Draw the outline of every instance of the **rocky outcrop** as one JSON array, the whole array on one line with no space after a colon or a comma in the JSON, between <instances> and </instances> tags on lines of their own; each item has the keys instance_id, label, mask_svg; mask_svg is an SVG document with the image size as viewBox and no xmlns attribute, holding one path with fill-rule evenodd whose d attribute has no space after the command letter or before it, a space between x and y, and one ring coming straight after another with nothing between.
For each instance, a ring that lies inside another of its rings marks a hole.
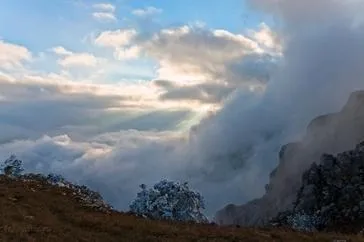
<instances>
[{"instance_id":1,"label":"rocky outcrop","mask_svg":"<svg viewBox=\"0 0 364 242\"><path fill-rule=\"evenodd\" d=\"M315 218L315 223L316 229L331 229L336 231L345 229L345 232L358 232L363 228L364 222L364 141L355 147L355 149L341 153L336 156L326 154L322 155L320 164L313 163L309 169L302 174L302 184L297 194L296 200L293 204L293 209L280 214L270 222L277 226L291 226L290 218L304 215L309 218Z\"/></svg>"},{"instance_id":2,"label":"rocky outcrop","mask_svg":"<svg viewBox=\"0 0 364 242\"><path fill-rule=\"evenodd\" d=\"M364 91L353 92L346 104L340 112L321 116L316 118L308 125L306 135L298 142L288 144L283 146L279 154L279 163L277 167L271 174L269 183L266 187L266 193L260 198L240 206L230 205L217 212L215 219L218 224L236 224L248 226L258 226L267 224L271 218L276 217L279 212L290 210L301 185L301 179L303 172L309 168L314 161L320 160L321 155L325 153L335 154L350 149L364 139Z\"/></svg>"}]
</instances>

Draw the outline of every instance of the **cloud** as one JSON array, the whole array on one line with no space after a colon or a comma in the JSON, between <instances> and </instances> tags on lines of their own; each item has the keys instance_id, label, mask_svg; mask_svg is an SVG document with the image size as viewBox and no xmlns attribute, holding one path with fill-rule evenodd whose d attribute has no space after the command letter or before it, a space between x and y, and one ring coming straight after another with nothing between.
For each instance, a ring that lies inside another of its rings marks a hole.
<instances>
[{"instance_id":1,"label":"cloud","mask_svg":"<svg viewBox=\"0 0 364 242\"><path fill-rule=\"evenodd\" d=\"M114 58L118 60L137 59L141 54L141 48L137 45L132 45L137 37L138 33L135 29L121 29L114 31L105 31L99 34L94 41L95 44L99 46L111 48L114 50Z\"/></svg>"},{"instance_id":2,"label":"cloud","mask_svg":"<svg viewBox=\"0 0 364 242\"><path fill-rule=\"evenodd\" d=\"M32 55L30 51L27 48L23 46L5 42L4 40L0 40L0 62L1 68L7 69L11 69L16 67L20 67L22 66L24 62L31 61L32 59Z\"/></svg>"},{"instance_id":3,"label":"cloud","mask_svg":"<svg viewBox=\"0 0 364 242\"><path fill-rule=\"evenodd\" d=\"M194 100L209 103L214 100L219 103L230 94L232 90L242 87L255 89L266 84L270 78L269 74L275 67L280 58L281 44L276 34L263 23L258 31L251 31L250 35L235 34L224 30L211 30L201 26L193 26L185 25L173 28L163 29L151 35L146 35L133 29L128 29L102 32L96 37L95 42L98 46L111 47L114 51L114 57L119 60L134 59L145 56L154 60L158 63L157 75L158 79L170 80L182 84L179 91L177 86L172 93L163 93L161 98L178 101L177 97L181 97L181 100ZM217 92L201 92L201 86L192 87L192 85L199 85L203 83L207 86L212 85L220 86L225 91ZM218 95L213 98L212 93ZM187 97L188 92L192 97ZM222 94L227 95L222 98Z\"/></svg>"},{"instance_id":4,"label":"cloud","mask_svg":"<svg viewBox=\"0 0 364 242\"><path fill-rule=\"evenodd\" d=\"M65 49L65 48L61 46L57 46L57 47L52 48L52 51L58 55L68 56L73 54L74 53L70 51Z\"/></svg>"},{"instance_id":5,"label":"cloud","mask_svg":"<svg viewBox=\"0 0 364 242\"><path fill-rule=\"evenodd\" d=\"M121 30L111 31L105 31L99 34L95 40L95 44L100 46L107 47L112 47L116 48L123 47L129 45L133 41L137 34L137 31L134 29L119 29Z\"/></svg>"},{"instance_id":6,"label":"cloud","mask_svg":"<svg viewBox=\"0 0 364 242\"><path fill-rule=\"evenodd\" d=\"M51 76L43 77L23 77L21 81L14 79L0 79L0 128L2 132L0 143L9 142L15 139L36 139L44 134L53 135L61 135L68 133L72 137L83 139L97 134L131 129L160 131L167 130L176 130L181 122L193 115L192 111L185 107L171 109L158 106L158 100L151 95L149 87L149 93L140 91L142 86L138 85L132 86L124 85L119 87L115 85L101 85L72 82Z\"/></svg>"},{"instance_id":7,"label":"cloud","mask_svg":"<svg viewBox=\"0 0 364 242\"><path fill-rule=\"evenodd\" d=\"M130 46L132 47L124 48L116 48L114 55L117 60L135 59L136 59L141 56L141 51L140 47L136 46Z\"/></svg>"},{"instance_id":8,"label":"cloud","mask_svg":"<svg viewBox=\"0 0 364 242\"><path fill-rule=\"evenodd\" d=\"M87 53L75 53L71 51L67 50L63 47L59 46L52 48L52 51L56 54L61 57L58 61L58 64L63 67L94 67L98 64L103 61L101 58L96 58L93 54Z\"/></svg>"},{"instance_id":9,"label":"cloud","mask_svg":"<svg viewBox=\"0 0 364 242\"><path fill-rule=\"evenodd\" d=\"M282 49L282 62L270 72L270 77L265 89L259 95L245 92L236 92L218 113L202 121L192 132L193 147L201 154L204 161L206 172L210 178L232 179L232 177L240 177L243 181L240 186L242 190L239 204L246 202L248 198L255 198L264 194L264 184L268 182L269 173L278 161L278 152L281 145L298 140L305 132L306 127L311 120L319 115L339 111L345 103L351 92L360 89L364 88L363 78L364 72L360 65L364 60L364 46L361 40L364 36L364 23L357 20L360 13L356 10L362 8L360 1L341 1L329 0L312 2L308 1L279 0L275 1L250 1L268 13L280 20L279 36L283 44ZM307 164L294 164L287 169L287 173L278 178L275 182L286 185L285 179L298 180L299 176L292 177L292 174L299 174ZM269 195L269 204L278 203L282 195L282 188L277 185L275 190ZM246 175L256 177L253 189L249 189L252 180L241 177ZM260 211L255 211L258 217ZM312 162L310 159L303 162Z\"/></svg>"},{"instance_id":10,"label":"cloud","mask_svg":"<svg viewBox=\"0 0 364 242\"><path fill-rule=\"evenodd\" d=\"M107 134L82 142L76 141L65 135L51 137L47 136L42 137L33 141L30 140L18 141L4 145L0 147L0 156L3 160L8 153L16 152L24 161L25 168L30 171L37 172L51 171L62 174L66 177L73 181L89 184L96 190L102 190L106 199L110 201L119 208L127 209L129 201L124 196L131 198L136 194L139 184L144 181L151 183L159 180L162 172L165 176L169 176L176 171L177 166L170 162L165 155L165 151L169 149L173 149L173 145L179 138L174 135L167 132L163 133L134 131L133 130ZM149 171L156 169L154 167L164 167L164 169L154 173ZM169 141L169 146L164 142Z\"/></svg>"},{"instance_id":11,"label":"cloud","mask_svg":"<svg viewBox=\"0 0 364 242\"><path fill-rule=\"evenodd\" d=\"M114 12L116 9L117 8L113 5L109 3L97 3L99 4L94 4L93 7L94 8L101 11L110 12Z\"/></svg>"},{"instance_id":12,"label":"cloud","mask_svg":"<svg viewBox=\"0 0 364 242\"><path fill-rule=\"evenodd\" d=\"M148 7L147 7L143 9L136 9L132 11L132 14L137 16L140 17L145 17L155 15L162 13L162 9L157 8L150 6Z\"/></svg>"},{"instance_id":13,"label":"cloud","mask_svg":"<svg viewBox=\"0 0 364 242\"><path fill-rule=\"evenodd\" d=\"M116 7L113 5L109 3L100 3L92 5L93 8L98 10L92 13L93 18L99 21L104 22L112 22L117 20L115 13Z\"/></svg>"},{"instance_id":14,"label":"cloud","mask_svg":"<svg viewBox=\"0 0 364 242\"><path fill-rule=\"evenodd\" d=\"M115 21L117 20L115 15L113 13L103 12L94 12L92 15L94 19L101 21L105 21L107 22L111 21Z\"/></svg>"},{"instance_id":15,"label":"cloud","mask_svg":"<svg viewBox=\"0 0 364 242\"><path fill-rule=\"evenodd\" d=\"M191 80L194 75L196 80L207 79L218 79L218 73L224 72L225 63L241 58L246 54L256 51L258 47L256 43L250 39L244 36L231 34L232 33L217 30L213 31L189 26L182 26L177 28L162 30L151 39L144 44L144 48L148 55L158 60L160 64L159 74L159 78L164 79L171 79L186 76Z\"/></svg>"},{"instance_id":16,"label":"cloud","mask_svg":"<svg viewBox=\"0 0 364 242\"><path fill-rule=\"evenodd\" d=\"M238 34L234 34L224 30L210 30L200 27L182 26L178 28L162 30L151 39L142 44L142 45L147 56L155 58L159 62L158 75L158 79L171 80L180 83L177 87L167 90L162 96L163 99L167 98L182 99L187 98L198 99L202 102L211 102L220 103L232 93L236 89L241 88L254 89L258 87L262 87L270 80L270 74L276 67L280 59L278 49L279 43L271 40L269 46L248 36ZM269 35L274 33L267 30L266 39L268 41ZM260 29L259 31L254 34L261 33Z\"/></svg>"},{"instance_id":17,"label":"cloud","mask_svg":"<svg viewBox=\"0 0 364 242\"><path fill-rule=\"evenodd\" d=\"M242 83L247 80L243 77L233 75L233 71L230 67L239 62L245 61L245 58L252 59L253 55L257 60L264 61L271 61L267 56L272 56L271 60L274 60L272 53L267 51L268 46L263 46L258 42L247 36L236 34L223 30L210 30L205 28L190 26L181 26L181 27L170 29L163 29L151 39L142 44L147 55L158 60L160 66L158 72L160 79L171 79L169 80L180 79L202 81L236 83Z\"/></svg>"},{"instance_id":18,"label":"cloud","mask_svg":"<svg viewBox=\"0 0 364 242\"><path fill-rule=\"evenodd\" d=\"M282 40L278 34L279 33L274 32L267 24L263 23L261 23L259 27L260 29L257 31L251 31L252 38L258 43L266 49L264 50L272 50L274 54L278 54L278 55L282 53Z\"/></svg>"},{"instance_id":19,"label":"cloud","mask_svg":"<svg viewBox=\"0 0 364 242\"><path fill-rule=\"evenodd\" d=\"M87 53L77 53L79 54L74 54L70 56L68 56L63 59L59 61L59 64L64 67L74 67L81 66L92 67L96 66L98 62L96 57L91 54Z\"/></svg>"},{"instance_id":20,"label":"cloud","mask_svg":"<svg viewBox=\"0 0 364 242\"><path fill-rule=\"evenodd\" d=\"M187 85L183 86L175 85L172 86L164 85L166 91L158 97L162 100L173 100L177 101L186 100L193 100L198 101L204 103L214 103L212 104L220 103L231 93L234 91L234 88L232 87L225 86L221 84L216 84L202 83L204 84L191 85Z\"/></svg>"}]
</instances>

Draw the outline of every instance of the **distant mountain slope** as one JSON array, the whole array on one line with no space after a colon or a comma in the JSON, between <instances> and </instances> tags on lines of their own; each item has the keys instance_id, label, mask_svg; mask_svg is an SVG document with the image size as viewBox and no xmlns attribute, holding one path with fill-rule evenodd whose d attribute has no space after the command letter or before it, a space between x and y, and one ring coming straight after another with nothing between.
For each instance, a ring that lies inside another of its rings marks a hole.
<instances>
[{"instance_id":1,"label":"distant mountain slope","mask_svg":"<svg viewBox=\"0 0 364 242\"><path fill-rule=\"evenodd\" d=\"M360 236L342 236L331 234L305 234L279 230L259 229L249 229L230 227L221 227L210 225L187 224L147 220L108 209L100 209L83 202L73 189L51 185L38 180L14 180L0 175L0 241L26 242L31 241L50 241L54 242L63 241L89 241L126 241L130 242L147 241L230 241L242 241L246 242L255 241L326 241L330 242L336 239L344 239L352 241L364 241Z\"/></svg>"},{"instance_id":2,"label":"distant mountain slope","mask_svg":"<svg viewBox=\"0 0 364 242\"><path fill-rule=\"evenodd\" d=\"M292 204L301 185L301 177L304 171L308 169L313 162L320 160L320 156L324 153L334 154L348 150L364 140L364 90L352 93L347 103L340 112L317 117L308 125L306 134L301 141L288 144L282 147L279 156L280 161L278 166L271 174L269 183L266 187L266 194L261 198L251 201L244 205L239 206L233 205L229 205L216 213L216 221L221 224L236 224L254 226L266 225L270 218L277 216L278 212L287 210L292 208Z\"/></svg>"}]
</instances>

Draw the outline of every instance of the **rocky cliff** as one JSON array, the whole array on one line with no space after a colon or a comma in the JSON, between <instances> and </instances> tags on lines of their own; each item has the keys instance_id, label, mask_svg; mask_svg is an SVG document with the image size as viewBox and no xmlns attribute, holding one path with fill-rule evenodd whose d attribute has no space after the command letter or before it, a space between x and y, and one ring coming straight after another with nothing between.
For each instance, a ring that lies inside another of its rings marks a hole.
<instances>
[{"instance_id":1,"label":"rocky cliff","mask_svg":"<svg viewBox=\"0 0 364 242\"><path fill-rule=\"evenodd\" d=\"M340 153L336 156L328 154L323 154L320 160L320 164L313 163L309 169L302 174L302 184L297 194L292 210L281 213L270 222L275 226L292 226L292 218L296 218L296 226L303 226L307 229L313 228L317 230L321 229L348 232L357 232L362 231L364 223L364 142L361 142L352 150ZM307 223L302 223L302 218L305 218Z\"/></svg>"},{"instance_id":2,"label":"rocky cliff","mask_svg":"<svg viewBox=\"0 0 364 242\"><path fill-rule=\"evenodd\" d=\"M296 200L293 204L293 209L280 214L270 222L276 226L291 226L292 218L299 218L303 216L315 223L307 225L317 229L321 229L348 232L356 232L363 231L364 219L364 142L361 142L352 150L340 153L335 156L327 154L323 154L320 160L320 164L313 163L309 169L302 174L302 184L297 194Z\"/></svg>"},{"instance_id":3,"label":"rocky cliff","mask_svg":"<svg viewBox=\"0 0 364 242\"><path fill-rule=\"evenodd\" d=\"M270 175L270 181L266 188L266 193L260 198L252 201L240 206L230 204L218 212L215 217L217 223L222 224L235 224L251 226L258 226L267 224L271 218L276 217L278 213L284 211L292 209L297 193L301 186L301 177L305 170L309 169L313 162L320 160L321 155L325 153L334 154L348 150L364 140L364 91L353 92L348 101L340 112L317 117L308 125L306 135L298 142L291 143L282 147L279 153L279 163L277 167Z\"/></svg>"}]
</instances>

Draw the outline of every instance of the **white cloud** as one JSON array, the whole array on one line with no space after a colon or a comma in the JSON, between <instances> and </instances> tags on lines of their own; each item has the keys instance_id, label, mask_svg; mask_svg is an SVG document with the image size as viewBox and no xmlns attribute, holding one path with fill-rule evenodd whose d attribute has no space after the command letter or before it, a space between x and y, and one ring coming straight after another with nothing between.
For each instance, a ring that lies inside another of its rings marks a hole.
<instances>
[{"instance_id":1,"label":"white cloud","mask_svg":"<svg viewBox=\"0 0 364 242\"><path fill-rule=\"evenodd\" d=\"M58 61L59 65L63 67L94 67L98 64L104 61L100 58L95 57L93 54L87 53L75 53L71 51L67 50L63 47L61 46L57 46L52 49L52 51L56 54L60 56L60 58Z\"/></svg>"},{"instance_id":2,"label":"white cloud","mask_svg":"<svg viewBox=\"0 0 364 242\"><path fill-rule=\"evenodd\" d=\"M52 48L52 51L58 55L65 55L63 56L71 55L74 53L70 51L65 49L65 48L61 46L57 46L57 47Z\"/></svg>"},{"instance_id":3,"label":"white cloud","mask_svg":"<svg viewBox=\"0 0 364 242\"><path fill-rule=\"evenodd\" d=\"M92 13L93 18L101 22L107 22L116 21L117 19L115 15L115 13L116 7L113 5L109 3L100 3L92 5L94 6L92 7L98 11Z\"/></svg>"},{"instance_id":4,"label":"white cloud","mask_svg":"<svg viewBox=\"0 0 364 242\"><path fill-rule=\"evenodd\" d=\"M130 46L132 47L124 48L117 48L115 52L115 58L118 60L135 59L139 57L141 53L141 50L139 46Z\"/></svg>"},{"instance_id":5,"label":"white cloud","mask_svg":"<svg viewBox=\"0 0 364 242\"><path fill-rule=\"evenodd\" d=\"M140 17L144 17L158 14L162 13L162 9L155 8L155 7L150 6L148 7L147 7L143 9L136 9L132 11L132 14Z\"/></svg>"},{"instance_id":6,"label":"white cloud","mask_svg":"<svg viewBox=\"0 0 364 242\"><path fill-rule=\"evenodd\" d=\"M112 47L116 48L125 46L129 45L133 41L137 34L137 31L134 29L119 29L121 30L111 31L105 31L99 34L95 40L95 44L101 46L108 47Z\"/></svg>"},{"instance_id":7,"label":"white cloud","mask_svg":"<svg viewBox=\"0 0 364 242\"><path fill-rule=\"evenodd\" d=\"M0 71L0 79L8 82L14 82L15 80L15 78L10 75Z\"/></svg>"},{"instance_id":8,"label":"white cloud","mask_svg":"<svg viewBox=\"0 0 364 242\"><path fill-rule=\"evenodd\" d=\"M122 29L114 31L105 31L99 34L94 41L96 45L105 47L109 47L114 49L114 57L118 60L135 59L139 57L142 51L141 47L137 45L133 45L138 34L135 29Z\"/></svg>"},{"instance_id":9,"label":"white cloud","mask_svg":"<svg viewBox=\"0 0 364 242\"><path fill-rule=\"evenodd\" d=\"M259 27L261 27L256 31L252 30L251 33L253 39L259 44L267 51L272 50L272 54L274 54L281 55L282 51L282 46L283 44L281 39L278 34L273 31L267 24L263 23L261 23Z\"/></svg>"},{"instance_id":10,"label":"white cloud","mask_svg":"<svg viewBox=\"0 0 364 242\"><path fill-rule=\"evenodd\" d=\"M96 45L113 48L115 59L120 60L133 59L143 56L153 59L158 63L157 74L157 79L171 80L180 84L183 94L174 89L174 95L169 94L170 90L163 94L164 98L170 97L175 101L182 101L174 98L178 96L188 101L188 94L194 95L189 99L197 101L196 97L201 96L200 102L223 101L221 94L228 96L229 92L222 92L208 91L208 97L201 92L201 86L191 87L202 83L211 84L219 84L222 90L233 90L240 87L251 88L260 87L268 82L269 74L276 64L274 58L279 58L280 42L276 41L276 34L263 23L258 31L252 31L250 36L232 33L225 30L211 30L201 26L190 26L186 25L174 28L163 29L147 37L133 29L126 29L114 31L106 31L99 34L94 41ZM216 97L210 96L216 93Z\"/></svg>"},{"instance_id":11,"label":"white cloud","mask_svg":"<svg viewBox=\"0 0 364 242\"><path fill-rule=\"evenodd\" d=\"M110 21L115 21L117 20L115 15L113 13L105 12L94 12L92 15L94 19L101 21L109 22Z\"/></svg>"},{"instance_id":12,"label":"white cloud","mask_svg":"<svg viewBox=\"0 0 364 242\"><path fill-rule=\"evenodd\" d=\"M253 73L251 68L257 68L256 72L264 71L265 66L260 64L258 65L263 68L261 71L257 65L250 65L242 64L248 61L251 63L258 62L266 63L268 68L273 58L266 58L267 55L271 55L273 51L269 52L256 40L240 34L235 34L225 30L210 30L205 28L189 26L182 26L177 28L165 29L156 34L150 39L141 44L144 52L149 56L157 60L160 66L158 70L159 79L176 80L182 82L188 80L192 83L194 81L198 83L203 82L240 84L249 83L252 85L268 82L269 76L262 79L263 75L254 76L243 75L248 72ZM241 71L236 70L236 65L241 66ZM268 39L269 34L268 30L266 34Z\"/></svg>"},{"instance_id":13,"label":"white cloud","mask_svg":"<svg viewBox=\"0 0 364 242\"><path fill-rule=\"evenodd\" d=\"M114 12L116 9L117 8L113 5L109 3L97 3L99 4L94 4L93 7L94 8L101 11L110 12Z\"/></svg>"},{"instance_id":14,"label":"white cloud","mask_svg":"<svg viewBox=\"0 0 364 242\"><path fill-rule=\"evenodd\" d=\"M90 67L94 67L97 65L98 61L96 57L91 54L87 53L77 53L79 54L74 54L70 56L68 56L63 59L59 60L59 64L64 67L74 67L83 66Z\"/></svg>"},{"instance_id":15,"label":"white cloud","mask_svg":"<svg viewBox=\"0 0 364 242\"><path fill-rule=\"evenodd\" d=\"M190 117L194 113L190 109L191 105L187 103L173 106L166 102L161 103L158 99L158 89L153 86L134 83L114 84L93 84L71 81L65 76L53 74L42 76L25 76L20 79L11 79L0 76L0 129L2 133L0 140L0 144L12 141L14 139L35 139L45 134L52 135L59 135L68 134L73 137L81 140L99 134L131 129L160 131L167 130L176 130L181 122Z\"/></svg>"},{"instance_id":16,"label":"white cloud","mask_svg":"<svg viewBox=\"0 0 364 242\"><path fill-rule=\"evenodd\" d=\"M189 110L193 112L199 112L202 107L198 102L182 101L177 103L165 101L161 102L159 98L161 91L154 83L142 81L124 82L109 84L90 84L87 80L79 79L72 79L73 75L65 71L59 74L55 73L31 75L27 74L15 77L5 73L0 73L0 95L3 95L7 100L15 97L24 99L37 97L40 102L52 98L57 98L61 94L62 98L68 99L68 96L78 95L90 97L95 97L91 99L106 98L110 98L115 101L115 105L109 106L105 106L105 109L117 111L121 110L135 112L152 112L156 110L165 110L170 111Z\"/></svg>"},{"instance_id":17,"label":"white cloud","mask_svg":"<svg viewBox=\"0 0 364 242\"><path fill-rule=\"evenodd\" d=\"M159 180L161 175L165 177L177 177L172 173L176 174L181 164L173 164L165 155L165 150L169 149L173 149L173 145L178 141L178 137L174 137L176 134L165 132L143 132L130 130L113 133L106 133L101 136L92 138L86 141L75 141L66 135L52 136L54 137L44 136L33 141L18 141L4 145L0 145L0 158L5 160L8 154L15 153L24 161L25 168L29 171L38 172L53 172L62 174L67 178L80 183L89 185L96 190L100 190L107 200L113 203L113 205L120 209L127 209L129 203L137 193L139 183L153 183ZM158 169L158 172L149 172L152 170Z\"/></svg>"},{"instance_id":18,"label":"white cloud","mask_svg":"<svg viewBox=\"0 0 364 242\"><path fill-rule=\"evenodd\" d=\"M21 67L25 61L31 61L32 59L32 55L30 51L25 47L23 46L5 42L6 41L0 40L0 64L1 68L9 69L17 67Z\"/></svg>"}]
</instances>

